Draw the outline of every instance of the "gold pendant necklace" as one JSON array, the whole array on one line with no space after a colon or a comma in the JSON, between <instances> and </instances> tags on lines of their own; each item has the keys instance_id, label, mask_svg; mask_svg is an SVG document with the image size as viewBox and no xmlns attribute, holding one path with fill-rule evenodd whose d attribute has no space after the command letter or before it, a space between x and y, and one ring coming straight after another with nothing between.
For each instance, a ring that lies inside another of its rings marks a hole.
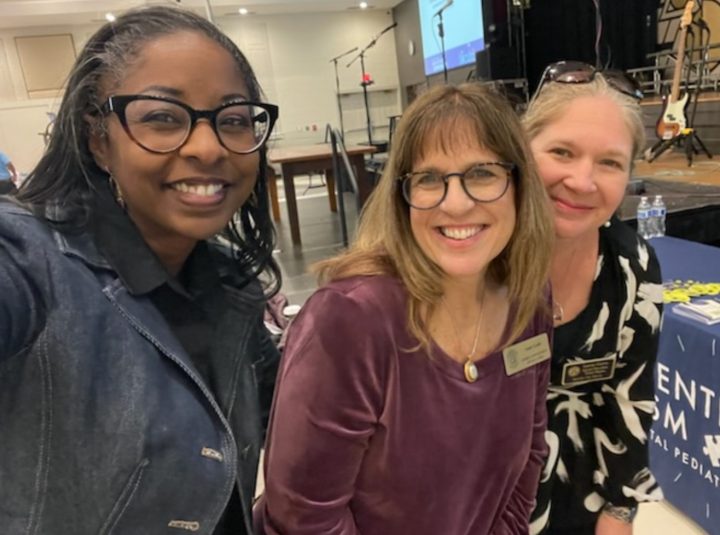
<instances>
[{"instance_id":1,"label":"gold pendant necklace","mask_svg":"<svg viewBox=\"0 0 720 535\"><path fill-rule=\"evenodd\" d=\"M481 307L477 322L471 351L467 356L463 367L465 379L469 383L474 383L479 377L478 369L472 359L476 351L479 339L480 329L484 308L485 289L483 287L483 293L480 301ZM445 307L454 329L459 343L461 338L456 324L451 315L449 308L443 298L441 301Z\"/></svg>"},{"instance_id":2,"label":"gold pendant necklace","mask_svg":"<svg viewBox=\"0 0 720 535\"><path fill-rule=\"evenodd\" d=\"M475 382L478 378L479 374L475 363L471 360L477 348L477 344L479 339L480 325L481 325L480 320L482 315L482 311L479 316L472 348L471 352L470 352L464 365L464 372L465 378L467 382L471 383Z\"/></svg>"},{"instance_id":3,"label":"gold pendant necklace","mask_svg":"<svg viewBox=\"0 0 720 535\"><path fill-rule=\"evenodd\" d=\"M476 365L469 358L464 365L464 370L465 378L468 383L474 383L478 378L478 371Z\"/></svg>"}]
</instances>

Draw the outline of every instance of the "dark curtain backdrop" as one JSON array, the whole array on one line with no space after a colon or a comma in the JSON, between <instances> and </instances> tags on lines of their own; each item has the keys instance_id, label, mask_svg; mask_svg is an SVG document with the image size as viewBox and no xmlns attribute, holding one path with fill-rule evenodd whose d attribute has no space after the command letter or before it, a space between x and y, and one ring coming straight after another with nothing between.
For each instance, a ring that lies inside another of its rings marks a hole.
<instances>
[{"instance_id":1,"label":"dark curtain backdrop","mask_svg":"<svg viewBox=\"0 0 720 535\"><path fill-rule=\"evenodd\" d=\"M530 87L534 88L545 66L551 62L565 59L583 61L596 65L595 49L596 31L596 11L592 0L531 0L530 6L525 12L527 68ZM600 0L602 27L599 64L618 69L626 69L651 64L645 54L655 51L657 38L657 12L661 0Z\"/></svg>"}]
</instances>

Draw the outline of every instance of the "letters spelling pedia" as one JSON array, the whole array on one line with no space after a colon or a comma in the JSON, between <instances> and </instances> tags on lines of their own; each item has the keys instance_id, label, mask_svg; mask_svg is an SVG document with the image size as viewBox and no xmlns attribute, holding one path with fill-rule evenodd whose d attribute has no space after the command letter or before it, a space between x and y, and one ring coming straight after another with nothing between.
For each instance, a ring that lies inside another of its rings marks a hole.
<instances>
[{"instance_id":1,"label":"letters spelling pedia","mask_svg":"<svg viewBox=\"0 0 720 535\"><path fill-rule=\"evenodd\" d=\"M512 345L503 350L503 356L506 374L511 376L533 366L550 358L551 352L548 339L547 334L543 333L535 336Z\"/></svg>"},{"instance_id":2,"label":"letters spelling pedia","mask_svg":"<svg viewBox=\"0 0 720 535\"><path fill-rule=\"evenodd\" d=\"M615 367L617 359L617 355L612 356L582 361L568 362L563 366L562 381L562 386L571 386L610 379L614 376Z\"/></svg>"}]
</instances>

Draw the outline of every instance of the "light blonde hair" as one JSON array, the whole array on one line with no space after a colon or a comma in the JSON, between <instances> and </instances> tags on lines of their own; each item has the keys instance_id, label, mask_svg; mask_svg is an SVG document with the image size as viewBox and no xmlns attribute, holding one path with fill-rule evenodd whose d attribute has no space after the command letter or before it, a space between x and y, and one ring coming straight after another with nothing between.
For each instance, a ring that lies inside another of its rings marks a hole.
<instances>
[{"instance_id":1,"label":"light blonde hair","mask_svg":"<svg viewBox=\"0 0 720 535\"><path fill-rule=\"evenodd\" d=\"M613 88L600 73L596 73L594 79L588 83L559 83L555 82L547 83L531 103L523 117L522 122L529 139L534 139L546 126L559 118L564 112L569 103L578 98L585 97L606 97L618 105L632 138L633 144L632 158L636 159L642 154L646 143L646 137L642 110L637 100Z\"/></svg>"},{"instance_id":2,"label":"light blonde hair","mask_svg":"<svg viewBox=\"0 0 720 535\"><path fill-rule=\"evenodd\" d=\"M517 116L505 98L480 84L464 84L459 86L437 86L417 98L407 109L401 118L383 174L365 206L355 241L345 253L317 264L315 268L321 283L359 275L389 275L398 277L404 284L409 295L408 318L409 329L425 348L429 347L429 337L426 331L426 322L432 315L441 300L443 272L419 247L411 230L409 218L409 207L403 198L398 177L412 171L413 165L428 151L439 149L447 153L455 146L467 143L467 133L472 131L479 145L494 152L504 161L514 163L514 200L517 214L515 227L506 248L488 265L488 277L508 287L510 299L516 305L516 313L506 345L520 336L544 301L544 289L547 282L554 233L546 193L538 175Z\"/></svg>"}]
</instances>

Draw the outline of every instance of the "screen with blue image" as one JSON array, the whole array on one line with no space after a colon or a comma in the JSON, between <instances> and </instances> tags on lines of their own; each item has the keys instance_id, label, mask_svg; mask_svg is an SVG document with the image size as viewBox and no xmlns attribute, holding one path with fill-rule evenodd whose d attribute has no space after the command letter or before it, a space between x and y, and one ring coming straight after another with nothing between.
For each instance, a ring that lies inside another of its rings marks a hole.
<instances>
[{"instance_id":1,"label":"screen with blue image","mask_svg":"<svg viewBox=\"0 0 720 535\"><path fill-rule=\"evenodd\" d=\"M447 68L451 69L475 63L475 53L484 48L484 32L482 0L454 0L442 13L444 31L445 53ZM425 74L429 76L443 71L442 50L438 26L441 18L437 14L438 10L448 3L447 0L418 0L423 50Z\"/></svg>"}]
</instances>

